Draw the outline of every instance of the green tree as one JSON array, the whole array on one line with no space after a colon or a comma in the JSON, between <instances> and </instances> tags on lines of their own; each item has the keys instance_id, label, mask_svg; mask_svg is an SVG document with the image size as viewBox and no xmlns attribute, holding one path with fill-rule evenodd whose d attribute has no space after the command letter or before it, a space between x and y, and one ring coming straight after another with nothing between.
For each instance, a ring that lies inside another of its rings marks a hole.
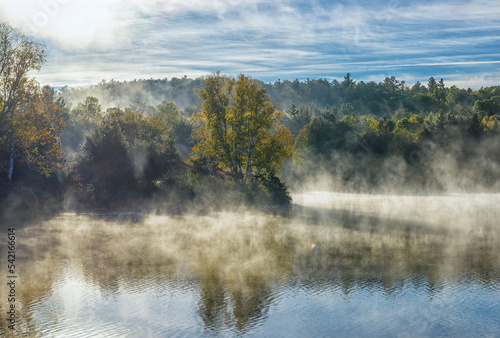
<instances>
[{"instance_id":1,"label":"green tree","mask_svg":"<svg viewBox=\"0 0 500 338\"><path fill-rule=\"evenodd\" d=\"M300 106L298 109L294 103L286 111L289 121L288 126L293 134L296 136L303 127L311 122L312 117L316 114L318 110L314 103L309 104Z\"/></svg>"},{"instance_id":2,"label":"green tree","mask_svg":"<svg viewBox=\"0 0 500 338\"><path fill-rule=\"evenodd\" d=\"M393 76L389 77L386 77L382 85L384 89L384 92L388 95L393 95L405 89L405 81L402 81L398 80Z\"/></svg>"},{"instance_id":3,"label":"green tree","mask_svg":"<svg viewBox=\"0 0 500 338\"><path fill-rule=\"evenodd\" d=\"M85 139L85 136L92 130L96 128L98 124L102 121L104 113L98 99L95 97L89 96L84 99L84 102L79 102L76 107L69 112L67 120L67 125L61 137L61 143L64 149L66 149L67 155L67 160L71 163L74 159L74 155L78 152Z\"/></svg>"},{"instance_id":4,"label":"green tree","mask_svg":"<svg viewBox=\"0 0 500 338\"><path fill-rule=\"evenodd\" d=\"M411 91L410 89L412 95L417 95L415 94L421 93L425 94L427 92L427 88L424 86L418 81L411 87Z\"/></svg>"},{"instance_id":5,"label":"green tree","mask_svg":"<svg viewBox=\"0 0 500 338\"><path fill-rule=\"evenodd\" d=\"M148 117L141 113L114 108L110 109L99 126L90 133L87 137L72 173L73 187L76 193L99 205L109 205L115 201L122 201L133 196L149 196L163 187L168 188L176 185L183 174L183 164L180 154L176 151L170 129L163 121L155 117Z\"/></svg>"},{"instance_id":6,"label":"green tree","mask_svg":"<svg viewBox=\"0 0 500 338\"><path fill-rule=\"evenodd\" d=\"M169 101L164 101L160 106L159 104L157 111L158 111L157 116L168 125L172 128L173 134L174 135L177 148L184 157L187 158L191 149L192 145L191 138L193 127L189 121L182 116L175 102Z\"/></svg>"},{"instance_id":7,"label":"green tree","mask_svg":"<svg viewBox=\"0 0 500 338\"><path fill-rule=\"evenodd\" d=\"M337 119L337 115L339 114L338 109L335 107L334 106L326 105L321 114L322 117L329 121L333 123L335 123Z\"/></svg>"},{"instance_id":8,"label":"green tree","mask_svg":"<svg viewBox=\"0 0 500 338\"><path fill-rule=\"evenodd\" d=\"M79 119L85 119L89 120L98 118L102 116L102 108L97 97L87 96L83 102L79 102L76 108L72 111L74 116Z\"/></svg>"},{"instance_id":9,"label":"green tree","mask_svg":"<svg viewBox=\"0 0 500 338\"><path fill-rule=\"evenodd\" d=\"M444 101L446 99L447 93L447 89L444 84L443 79L442 79L437 83L436 87L432 93L433 98L437 101L440 102Z\"/></svg>"},{"instance_id":10,"label":"green tree","mask_svg":"<svg viewBox=\"0 0 500 338\"><path fill-rule=\"evenodd\" d=\"M430 77L428 80L428 84L427 86L429 93L432 93L438 88L438 84L434 77Z\"/></svg>"},{"instance_id":11,"label":"green tree","mask_svg":"<svg viewBox=\"0 0 500 338\"><path fill-rule=\"evenodd\" d=\"M470 109L473 103L473 97L464 89L460 89L455 86L452 86L449 90L449 91L446 97L447 104L450 109L452 109L457 106L460 106L467 109Z\"/></svg>"},{"instance_id":12,"label":"green tree","mask_svg":"<svg viewBox=\"0 0 500 338\"><path fill-rule=\"evenodd\" d=\"M434 116L432 123L435 128L439 130L443 130L446 126L448 124L448 120L447 116L442 109Z\"/></svg>"},{"instance_id":13,"label":"green tree","mask_svg":"<svg viewBox=\"0 0 500 338\"><path fill-rule=\"evenodd\" d=\"M481 120L477 113L474 113L469 119L469 126L468 130L471 136L476 139L480 137L481 137L482 134L484 129L482 123L481 125Z\"/></svg>"},{"instance_id":14,"label":"green tree","mask_svg":"<svg viewBox=\"0 0 500 338\"><path fill-rule=\"evenodd\" d=\"M473 107L473 111L484 116L492 116L498 114L500 114L500 96L492 96L491 98L482 100L478 100L474 103Z\"/></svg>"},{"instance_id":15,"label":"green tree","mask_svg":"<svg viewBox=\"0 0 500 338\"><path fill-rule=\"evenodd\" d=\"M164 101L163 103L158 106L158 115L167 125L174 126L178 125L181 121L181 115L177 106L174 101Z\"/></svg>"},{"instance_id":16,"label":"green tree","mask_svg":"<svg viewBox=\"0 0 500 338\"><path fill-rule=\"evenodd\" d=\"M347 90L355 87L355 81L351 78L351 74L349 73L347 73L344 77L344 79L341 84L342 87Z\"/></svg>"},{"instance_id":17,"label":"green tree","mask_svg":"<svg viewBox=\"0 0 500 338\"><path fill-rule=\"evenodd\" d=\"M154 116L157 112L156 108L152 106L147 104L144 99L143 100L140 96L136 96L130 105L130 109L134 111L141 112L148 116Z\"/></svg>"},{"instance_id":18,"label":"green tree","mask_svg":"<svg viewBox=\"0 0 500 338\"><path fill-rule=\"evenodd\" d=\"M396 123L395 128L393 132L396 136L402 137L414 143L416 143L419 139L419 135L422 131L424 127L424 119L419 115L413 115L409 118L403 118Z\"/></svg>"}]
</instances>

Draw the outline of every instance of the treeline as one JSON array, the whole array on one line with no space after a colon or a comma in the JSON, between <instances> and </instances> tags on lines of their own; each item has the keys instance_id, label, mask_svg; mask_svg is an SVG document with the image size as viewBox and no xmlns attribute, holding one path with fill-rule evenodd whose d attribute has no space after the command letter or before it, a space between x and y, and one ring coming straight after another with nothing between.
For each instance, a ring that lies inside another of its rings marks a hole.
<instances>
[{"instance_id":1,"label":"treeline","mask_svg":"<svg viewBox=\"0 0 500 338\"><path fill-rule=\"evenodd\" d=\"M371 117L365 115L349 114L340 117L329 111L325 111L302 128L294 142L293 165L288 165L286 172L286 182L295 182L295 187L311 187L312 183L318 188L338 191L403 193L408 192L498 192L500 188L500 130L499 115L470 113L466 115L455 115L441 111L424 116L407 113L406 117L392 119Z\"/></svg>"},{"instance_id":2,"label":"treeline","mask_svg":"<svg viewBox=\"0 0 500 338\"><path fill-rule=\"evenodd\" d=\"M143 211L176 212L234 207L249 205L260 207L273 206L289 206L291 200L286 187L280 179L278 171L291 154L293 135L284 127L279 125L282 114L271 102L267 93L258 83L242 75L235 79L216 74L205 77L201 89L191 94L199 97L202 104L196 109L183 108L181 112L175 102L164 100L158 105L148 105L139 99L126 106L103 109L98 97L89 96L71 108L65 98L66 88L59 92L47 86L43 87L28 74L41 69L46 60L45 47L2 22L0 29L0 211L2 223L19 222L33 213L50 213L67 208L74 209L137 210ZM116 85L100 83L98 88L105 88L112 99L117 98Z\"/></svg>"},{"instance_id":3,"label":"treeline","mask_svg":"<svg viewBox=\"0 0 500 338\"><path fill-rule=\"evenodd\" d=\"M461 114L471 109L480 110L498 108L498 99L494 102L482 102L500 94L500 88L493 92L487 89L483 89L476 91L469 89L460 89L455 86L447 87L442 79L438 80L431 76L425 85L419 82L409 86L402 80L398 80L393 76L387 77L381 82L366 82L362 81L356 82L348 72L341 82L336 80L328 81L324 79L300 81L278 81L273 84L265 84L264 87L269 90L270 95L286 109L293 104L297 106L306 105L311 105L320 109L332 107L339 109L343 106L361 115L365 115L390 118L400 111L407 111L424 115L441 110L457 114Z\"/></svg>"},{"instance_id":4,"label":"treeline","mask_svg":"<svg viewBox=\"0 0 500 338\"><path fill-rule=\"evenodd\" d=\"M77 103L83 101L88 97L96 97L105 108L114 107L131 107L147 113L153 112L159 104L165 101L174 101L178 107L182 108L186 107L187 111L192 111L195 107L188 107L197 105L200 101L199 97L194 91L203 87L204 78L190 79L185 76L181 78L136 80L130 81L117 81L113 80L107 81L103 80L96 85L80 88L71 88L67 86L60 88L59 95L67 104L69 108L74 108Z\"/></svg>"},{"instance_id":5,"label":"treeline","mask_svg":"<svg viewBox=\"0 0 500 338\"><path fill-rule=\"evenodd\" d=\"M197 92L203 103L199 112L189 118L183 116L174 102L165 101L146 114L135 107L109 108L104 112L97 98L89 97L71 110L65 108L67 126L61 138L61 146L67 151L63 182L66 200L77 207L114 209L118 208L151 207L160 210L179 211L237 206L244 204L258 206L288 206L291 200L287 190L277 174L283 163L291 155L293 135L278 125L282 113L276 110L265 91L255 82L242 75L237 80L217 74L206 76L204 89Z\"/></svg>"},{"instance_id":6,"label":"treeline","mask_svg":"<svg viewBox=\"0 0 500 338\"><path fill-rule=\"evenodd\" d=\"M348 73L341 82L324 80L282 81L266 84L243 75L233 78L216 73L199 79L141 80L128 82L104 81L95 86L77 89L41 87L28 73L41 68L47 56L44 47L5 24L0 24L0 190L1 210L18 211L44 207L51 211L58 206L113 209L149 206L157 210L179 211L242 204L261 205L288 205L292 202L287 188L304 189L314 187L339 191L498 191L500 166L500 85L474 91L445 86L444 82L431 77L425 86L419 83L409 86L391 76L380 83L355 82Z\"/></svg>"},{"instance_id":7,"label":"treeline","mask_svg":"<svg viewBox=\"0 0 500 338\"><path fill-rule=\"evenodd\" d=\"M409 85L393 76L385 78L382 82L373 82L355 81L349 72L342 81L321 79L293 80L277 81L273 83L258 82L269 94L273 103L279 103L280 110L287 110L292 106L310 111L313 116L318 116L320 110L338 109L342 115L355 113L362 115L391 118L398 113L400 118L407 112L424 116L442 110L447 113L466 115L471 111L479 113L484 112L494 115L500 107L500 88L497 86L474 91L470 89L461 89L455 86L447 87L442 79L438 80L431 76L425 85L419 82ZM145 112L153 111L156 106L165 101L171 101L191 115L201 101L195 91L203 88L204 78L190 79L185 76L182 78L138 80L130 81L103 81L96 85L85 88L61 88L59 95L65 100L70 108L90 96L97 98L104 107L132 107Z\"/></svg>"}]
</instances>

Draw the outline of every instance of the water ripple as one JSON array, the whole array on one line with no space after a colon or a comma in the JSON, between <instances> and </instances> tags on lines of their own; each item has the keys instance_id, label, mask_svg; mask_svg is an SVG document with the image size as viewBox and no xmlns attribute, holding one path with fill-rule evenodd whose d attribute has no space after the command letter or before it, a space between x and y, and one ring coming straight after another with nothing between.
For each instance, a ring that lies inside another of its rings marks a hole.
<instances>
[{"instance_id":1,"label":"water ripple","mask_svg":"<svg viewBox=\"0 0 500 338\"><path fill-rule=\"evenodd\" d=\"M63 215L58 221L67 219L68 228L54 223L36 229L25 236L31 253L41 252L22 262L36 277L22 285L19 305L23 315L22 327L29 337L156 337L283 336L287 337L372 336L496 336L499 331L500 277L498 233L490 229L486 237L481 229L460 231L446 235L428 225L390 232L391 228L408 222L399 223L393 216L388 227L370 206L370 215L351 218L360 222L350 228L335 218L309 224L306 217L295 219L233 215L206 216L201 223L197 219L162 217L155 222L155 217L146 218L139 224L120 219L106 220L85 216ZM318 215L342 217L335 210ZM369 222L366 228L361 224L363 220Z\"/></svg>"}]
</instances>

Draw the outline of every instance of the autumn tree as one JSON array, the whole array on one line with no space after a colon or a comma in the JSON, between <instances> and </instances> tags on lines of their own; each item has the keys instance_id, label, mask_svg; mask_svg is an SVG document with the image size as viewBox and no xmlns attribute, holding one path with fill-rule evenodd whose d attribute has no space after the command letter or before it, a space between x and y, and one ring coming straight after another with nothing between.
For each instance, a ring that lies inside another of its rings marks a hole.
<instances>
[{"instance_id":1,"label":"autumn tree","mask_svg":"<svg viewBox=\"0 0 500 338\"><path fill-rule=\"evenodd\" d=\"M47 115L48 111L43 100L46 93L41 93L35 80L29 77L28 73L33 70L40 70L42 65L45 61L45 51L43 46L24 35L6 23L0 23L0 147L3 154L8 154L7 164L2 164L3 169L7 171L7 179L10 184L12 177L15 160L22 154L26 160L46 174L50 173L53 167L46 160L52 156L43 154L44 147L37 147L36 143L45 146L48 142L42 141L44 136L52 137L48 130L52 116ZM43 125L42 129L37 128Z\"/></svg>"},{"instance_id":2,"label":"autumn tree","mask_svg":"<svg viewBox=\"0 0 500 338\"><path fill-rule=\"evenodd\" d=\"M269 95L257 82L242 74L236 79L221 75L219 72L205 78L205 88L198 91L202 102L202 111L198 118L201 124L194 136L198 143L194 147L190 162L195 163L203 158L212 158L220 168L229 169L239 180L249 183L262 174L276 175L283 162L291 156L293 136L288 128L278 124L282 116L282 112L277 111L277 104L272 104Z\"/></svg>"},{"instance_id":3,"label":"autumn tree","mask_svg":"<svg viewBox=\"0 0 500 338\"><path fill-rule=\"evenodd\" d=\"M33 94L22 107L12 120L12 130L11 143L14 148L14 156L24 162L31 169L39 172L48 177L52 173L61 167L63 151L60 146L60 136L66 125L62 112L62 107L55 97L54 92L50 87L44 87L41 91ZM9 168L9 180L11 179L13 164Z\"/></svg>"}]
</instances>

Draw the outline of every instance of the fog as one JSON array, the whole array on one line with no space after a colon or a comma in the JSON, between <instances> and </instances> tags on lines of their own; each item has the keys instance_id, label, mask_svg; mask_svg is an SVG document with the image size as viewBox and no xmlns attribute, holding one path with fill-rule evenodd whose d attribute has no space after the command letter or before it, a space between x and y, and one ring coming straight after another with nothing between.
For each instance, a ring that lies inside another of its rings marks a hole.
<instances>
[{"instance_id":1,"label":"fog","mask_svg":"<svg viewBox=\"0 0 500 338\"><path fill-rule=\"evenodd\" d=\"M283 178L290 188L295 191L315 191L371 193L380 194L428 194L451 193L497 193L500 189L500 157L498 157L498 139L493 137L476 140L466 137L459 137L450 140L437 142L432 140L424 141L420 147L410 152L406 156L396 155L382 157L368 150L355 153L336 151L326 155L318 155L308 151L298 162L294 154L293 160L283 169Z\"/></svg>"},{"instance_id":2,"label":"fog","mask_svg":"<svg viewBox=\"0 0 500 338\"><path fill-rule=\"evenodd\" d=\"M446 86L443 78L410 85L392 75L381 82L356 81L349 72L341 79L279 80L268 84L241 73L237 78L217 72L194 79L185 77L126 81L105 80L86 88L42 87L32 75L54 59L49 52L58 46L26 36L5 22L0 25L1 57L0 76L0 230L5 235L0 243L0 336L122 337L221 336L492 336L500 333L500 151L500 85L474 90ZM147 41L142 38L142 48L127 48L148 55ZM257 4L258 11L275 10L273 6ZM133 23L144 28L150 16ZM490 62L449 62L486 65ZM309 61L319 60L304 50Z\"/></svg>"},{"instance_id":3,"label":"fog","mask_svg":"<svg viewBox=\"0 0 500 338\"><path fill-rule=\"evenodd\" d=\"M419 127L418 141L404 143L392 127L372 137L383 150L371 147L366 118L353 126L319 116L305 125L315 129L316 142L297 149L271 186L247 185L212 163L187 165L192 129L178 130L184 137L184 159L175 150L174 142L154 143L166 135L166 130L145 129L148 125L131 111L126 120L136 129L117 129L119 118L113 123L96 118L70 132L67 160L64 170L42 182L25 173L3 201L2 228L16 227L17 244L19 329L30 335L128 336L279 335L365 335L369 332L377 336L410 335L490 335L498 333L498 284L500 277L499 171L498 138L493 129L479 136L470 132L471 118L457 118L441 131L431 118ZM103 107L123 106L150 116L158 103L174 99L179 107L195 104L197 99L187 95L202 80L174 79L105 83L83 90L64 89L61 95L70 103L82 101L88 94L99 98ZM287 193L291 191L292 205L276 207L273 193ZM81 152L81 142L92 129L99 144ZM2 283L0 299L7 298L8 286ZM7 332L5 321L0 322L0 334ZM6 314L8 304L1 302L0 311ZM0 246L0 256L6 257L6 246ZM387 124L387 118L370 122ZM458 326L457 317L468 319Z\"/></svg>"},{"instance_id":4,"label":"fog","mask_svg":"<svg viewBox=\"0 0 500 338\"><path fill-rule=\"evenodd\" d=\"M438 297L447 288L456 288L472 278L497 288L500 275L500 228L498 210L500 194L461 194L414 196L309 192L293 194L295 205L288 214L278 215L241 209L237 211L207 212L203 215L185 214L180 216L131 213L64 213L50 220L37 222L18 230L19 302L23 315L21 326L24 332L104 334L108 324L114 333L121 332L125 335L147 334L144 323L159 325L157 311L169 311L157 303L137 303L151 291L157 297L185 297L195 306L194 316L200 319L204 332L240 334L255 332L287 298L283 292L290 289L329 297L338 293L349 299L365 292L380 292L390 299L396 299L409 287L426 287L425 292L429 297ZM194 328L189 316L180 318L184 329L168 325L154 328L153 336L184 333ZM103 306L118 306L117 311L105 316L102 311ZM140 319L137 326L126 323L135 316ZM131 308L124 302L126 294L135 305ZM0 297L6 298L7 287L2 286Z\"/></svg>"},{"instance_id":5,"label":"fog","mask_svg":"<svg viewBox=\"0 0 500 338\"><path fill-rule=\"evenodd\" d=\"M78 103L84 101L86 97L92 96L97 98L104 109L115 107L120 107L122 108L140 104L142 105L141 109L147 109L147 107L155 107L165 101L175 101L179 108L197 104L199 101L198 95L193 90L202 87L202 78L194 79L172 77L172 78L126 81L102 81L96 85L88 87L75 88L63 87L60 92L60 96L64 99L70 108L75 108Z\"/></svg>"}]
</instances>

